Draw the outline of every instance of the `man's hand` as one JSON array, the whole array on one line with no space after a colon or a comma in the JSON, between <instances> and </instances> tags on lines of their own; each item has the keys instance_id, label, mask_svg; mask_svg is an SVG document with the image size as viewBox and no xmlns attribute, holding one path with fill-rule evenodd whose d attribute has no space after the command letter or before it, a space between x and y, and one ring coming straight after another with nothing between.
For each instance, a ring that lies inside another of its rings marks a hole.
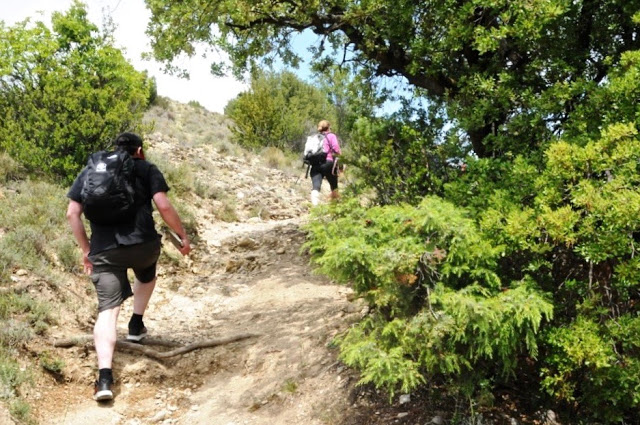
<instances>
[{"instance_id":1,"label":"man's hand","mask_svg":"<svg viewBox=\"0 0 640 425\"><path fill-rule=\"evenodd\" d=\"M187 236L186 235L182 237L181 236L182 246L179 250L183 256L185 256L189 254L191 250L190 242Z\"/></svg>"},{"instance_id":2,"label":"man's hand","mask_svg":"<svg viewBox=\"0 0 640 425\"><path fill-rule=\"evenodd\" d=\"M183 255L187 256L191 249L189 240L187 235L180 236L174 231L172 229L168 229L167 234L169 239L172 243L179 251Z\"/></svg>"},{"instance_id":3,"label":"man's hand","mask_svg":"<svg viewBox=\"0 0 640 425\"><path fill-rule=\"evenodd\" d=\"M88 251L87 253L83 253L83 269L85 274L90 275L93 273L93 265L88 258Z\"/></svg>"}]
</instances>

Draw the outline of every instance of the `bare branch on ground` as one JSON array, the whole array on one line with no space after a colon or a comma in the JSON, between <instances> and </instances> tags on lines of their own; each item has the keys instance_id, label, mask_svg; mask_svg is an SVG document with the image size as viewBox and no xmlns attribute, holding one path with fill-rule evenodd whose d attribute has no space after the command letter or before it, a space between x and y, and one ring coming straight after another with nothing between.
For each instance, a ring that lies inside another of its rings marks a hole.
<instances>
[{"instance_id":1,"label":"bare branch on ground","mask_svg":"<svg viewBox=\"0 0 640 425\"><path fill-rule=\"evenodd\" d=\"M201 341L186 345L173 341L169 341L155 338L144 338L141 343L132 342L124 340L116 340L116 349L137 352L156 360L163 360L199 349L208 348L227 344L258 336L258 334L251 334L241 334ZM59 348L67 348L89 344L93 345L93 335L82 335L82 336L55 341L53 345ZM177 347L168 351L158 351L148 347L151 345L169 347Z\"/></svg>"}]
</instances>

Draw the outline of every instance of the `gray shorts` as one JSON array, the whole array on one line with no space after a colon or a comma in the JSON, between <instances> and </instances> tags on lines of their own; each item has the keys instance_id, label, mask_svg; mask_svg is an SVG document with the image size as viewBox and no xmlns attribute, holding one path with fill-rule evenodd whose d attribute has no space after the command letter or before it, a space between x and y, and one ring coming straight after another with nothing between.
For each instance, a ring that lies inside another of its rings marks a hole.
<instances>
[{"instance_id":1,"label":"gray shorts","mask_svg":"<svg viewBox=\"0 0 640 425\"><path fill-rule=\"evenodd\" d=\"M136 279L142 283L152 282L156 275L156 267L161 248L161 241L155 240L129 246L123 246L88 256L93 266L93 271L91 279L95 286L98 297L98 312L118 307L133 294L127 274L127 269L133 269Z\"/></svg>"}]
</instances>

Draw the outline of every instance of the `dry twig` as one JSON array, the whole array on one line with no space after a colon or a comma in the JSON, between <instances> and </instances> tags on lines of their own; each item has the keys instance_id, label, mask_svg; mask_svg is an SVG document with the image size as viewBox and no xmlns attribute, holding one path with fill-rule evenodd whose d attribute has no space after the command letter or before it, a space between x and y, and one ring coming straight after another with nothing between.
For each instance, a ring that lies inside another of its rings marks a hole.
<instances>
[{"instance_id":1,"label":"dry twig","mask_svg":"<svg viewBox=\"0 0 640 425\"><path fill-rule=\"evenodd\" d=\"M239 334L220 338L202 341L183 346L179 343L160 339L146 338L140 343L131 342L124 340L118 340L116 343L116 349L122 349L137 352L156 360L163 360L172 357L190 352L198 349L209 348L259 336L258 334ZM83 336L61 340L54 342L54 347L65 348L82 345L89 343L93 343L93 335L83 335ZM158 351L148 347L150 345L154 345L168 347L180 347L167 351Z\"/></svg>"}]
</instances>

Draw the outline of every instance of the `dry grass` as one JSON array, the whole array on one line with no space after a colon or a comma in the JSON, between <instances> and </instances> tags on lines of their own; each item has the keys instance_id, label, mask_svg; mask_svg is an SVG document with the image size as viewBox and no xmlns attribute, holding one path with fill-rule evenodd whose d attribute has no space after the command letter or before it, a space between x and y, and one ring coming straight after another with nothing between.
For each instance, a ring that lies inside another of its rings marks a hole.
<instances>
[{"instance_id":1,"label":"dry grass","mask_svg":"<svg viewBox=\"0 0 640 425\"><path fill-rule=\"evenodd\" d=\"M0 399L5 400L13 418L24 424L34 423L29 405L23 398L22 387L31 383L31 376L36 367L26 368L15 360L23 356L25 344L38 334L42 334L53 322L53 305L38 299L38 293L20 293L12 291L12 273L18 269L26 269L56 285L60 269L74 268L72 262L80 257L71 258L68 247L73 243L64 218L65 202L63 189L51 184L20 179L20 174L7 157L0 159L4 165L0 173L0 219L2 226L0 237L0 309L0 322L4 324L0 332ZM55 367L54 362L47 363L47 366Z\"/></svg>"},{"instance_id":2,"label":"dry grass","mask_svg":"<svg viewBox=\"0 0 640 425\"><path fill-rule=\"evenodd\" d=\"M15 161L4 152L0 152L0 183L9 181L19 179L24 172L18 163Z\"/></svg>"},{"instance_id":3,"label":"dry grass","mask_svg":"<svg viewBox=\"0 0 640 425\"><path fill-rule=\"evenodd\" d=\"M281 169L290 164L290 160L289 160L281 149L274 147L268 147L263 149L260 153L261 158L266 165L272 168Z\"/></svg>"},{"instance_id":4,"label":"dry grass","mask_svg":"<svg viewBox=\"0 0 640 425\"><path fill-rule=\"evenodd\" d=\"M229 120L223 115L208 111L202 106L191 104L183 104L168 100L151 107L145 115L144 122L153 125L153 132L158 132L166 136L176 138L188 146L197 146L205 144L213 145L214 147L223 146L230 140L230 132L228 128Z\"/></svg>"}]
</instances>

